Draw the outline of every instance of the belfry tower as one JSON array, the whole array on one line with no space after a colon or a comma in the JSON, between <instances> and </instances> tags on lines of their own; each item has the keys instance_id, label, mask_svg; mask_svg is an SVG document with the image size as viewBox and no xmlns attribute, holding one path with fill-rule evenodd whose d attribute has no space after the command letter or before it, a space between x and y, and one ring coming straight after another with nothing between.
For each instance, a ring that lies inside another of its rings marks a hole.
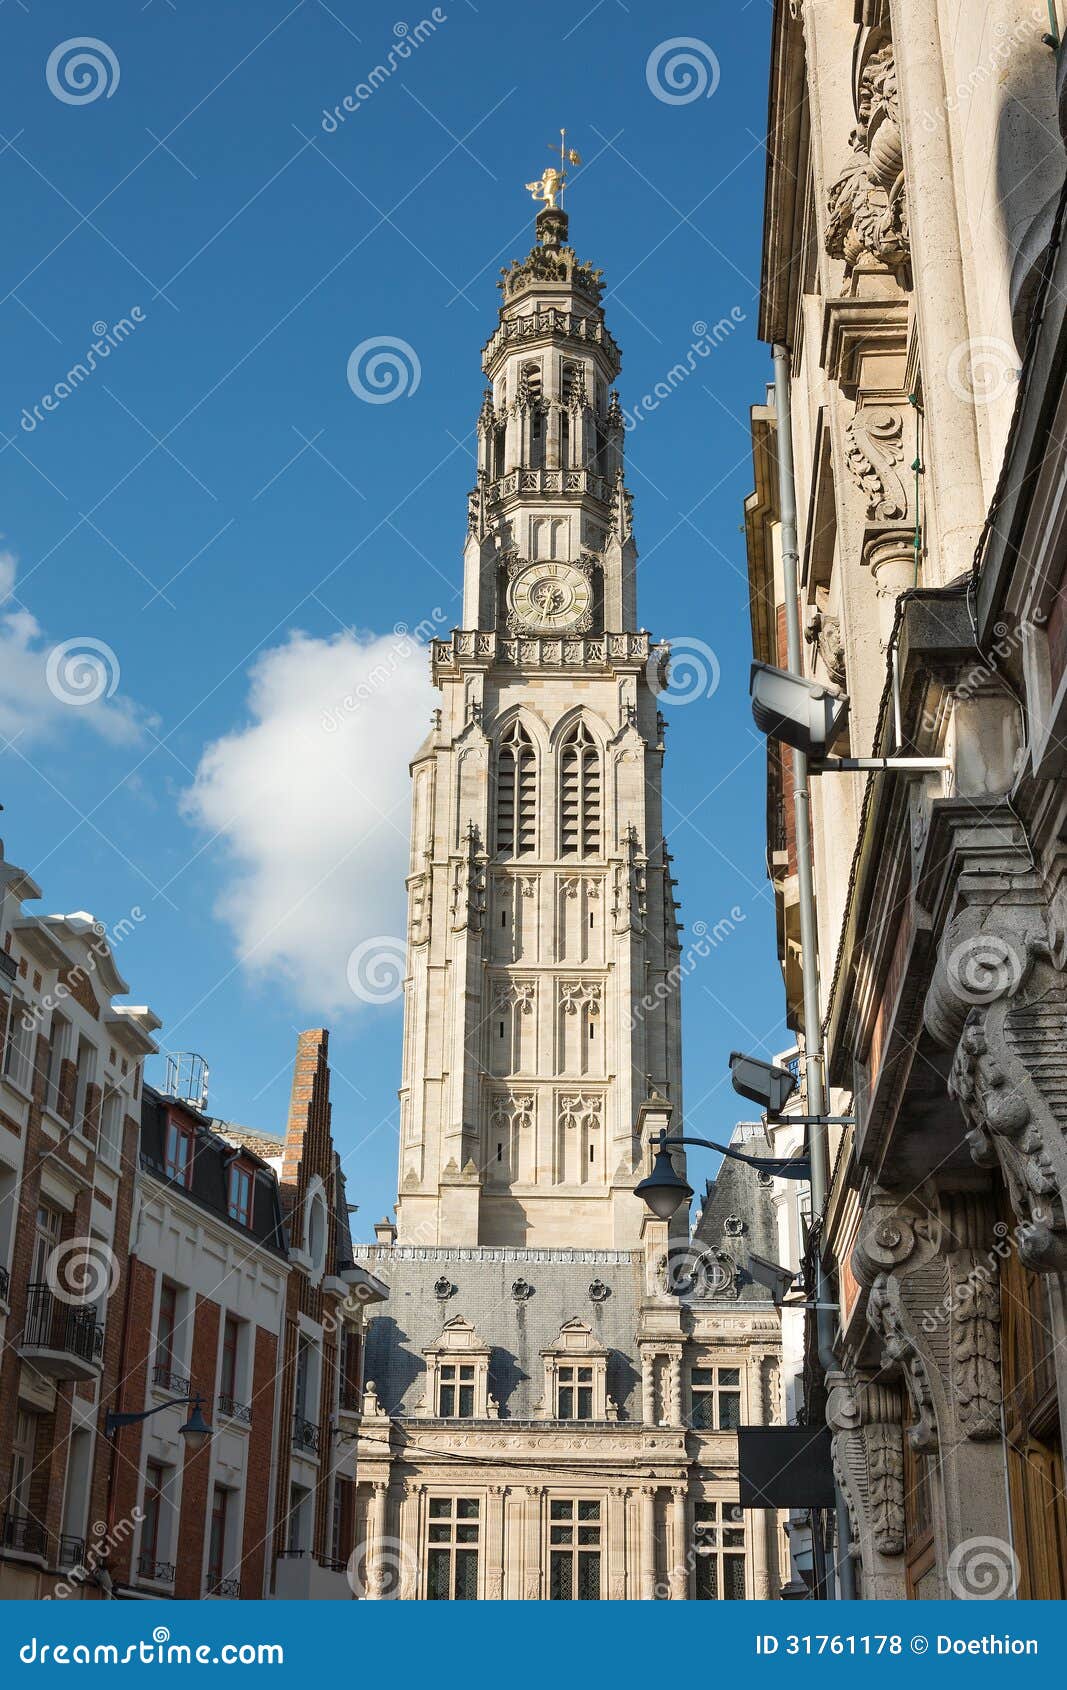
<instances>
[{"instance_id":1,"label":"belfry tower","mask_svg":"<svg viewBox=\"0 0 1067 1690\"><path fill-rule=\"evenodd\" d=\"M642 1207L631 1195L648 1162L635 1130L639 1108L652 1092L670 1100L680 1128L680 1046L677 921L661 809L662 726L654 689L668 656L636 622L636 552L623 470L623 419L615 390L621 354L603 319L601 273L578 260L547 172L533 251L502 274L500 319L482 354L487 387L478 422L478 483L469 497L462 628L432 644L433 676L442 698L433 729L414 759L398 1201L399 1244L630 1248L639 1242Z\"/></svg>"}]
</instances>

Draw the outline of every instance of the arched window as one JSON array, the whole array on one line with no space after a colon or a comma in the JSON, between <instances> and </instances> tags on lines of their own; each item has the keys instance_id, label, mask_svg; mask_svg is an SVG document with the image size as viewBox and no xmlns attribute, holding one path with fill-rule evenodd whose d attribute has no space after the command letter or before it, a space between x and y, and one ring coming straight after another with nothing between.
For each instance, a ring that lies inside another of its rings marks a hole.
<instances>
[{"instance_id":1,"label":"arched window","mask_svg":"<svg viewBox=\"0 0 1067 1690\"><path fill-rule=\"evenodd\" d=\"M527 468L539 469L544 467L545 445L545 416L543 406L541 367L535 363L523 365L519 382L519 404L527 411Z\"/></svg>"},{"instance_id":2,"label":"arched window","mask_svg":"<svg viewBox=\"0 0 1067 1690\"><path fill-rule=\"evenodd\" d=\"M510 857L534 854L536 847L537 798L535 753L529 735L517 719L506 730L499 743L497 761L496 804L496 849L499 856Z\"/></svg>"},{"instance_id":3,"label":"arched window","mask_svg":"<svg viewBox=\"0 0 1067 1690\"><path fill-rule=\"evenodd\" d=\"M594 857L601 853L601 782L600 759L593 737L583 722L578 721L567 735L560 749L560 847L562 856Z\"/></svg>"}]
</instances>

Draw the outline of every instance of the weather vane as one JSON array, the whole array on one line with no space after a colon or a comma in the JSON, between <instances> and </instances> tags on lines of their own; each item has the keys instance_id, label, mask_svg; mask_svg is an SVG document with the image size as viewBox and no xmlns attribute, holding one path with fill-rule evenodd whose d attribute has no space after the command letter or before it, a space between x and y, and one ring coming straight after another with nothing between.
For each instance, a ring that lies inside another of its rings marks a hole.
<instances>
[{"instance_id":1,"label":"weather vane","mask_svg":"<svg viewBox=\"0 0 1067 1690\"><path fill-rule=\"evenodd\" d=\"M557 205L557 197L561 202L567 178L566 164L576 167L581 164L580 154L574 149L566 147L566 130L561 128L559 148L559 167L547 167L540 179L526 184L527 189L535 200L543 202L546 209L555 210ZM549 149L554 153L556 149L555 143L549 143Z\"/></svg>"}]
</instances>

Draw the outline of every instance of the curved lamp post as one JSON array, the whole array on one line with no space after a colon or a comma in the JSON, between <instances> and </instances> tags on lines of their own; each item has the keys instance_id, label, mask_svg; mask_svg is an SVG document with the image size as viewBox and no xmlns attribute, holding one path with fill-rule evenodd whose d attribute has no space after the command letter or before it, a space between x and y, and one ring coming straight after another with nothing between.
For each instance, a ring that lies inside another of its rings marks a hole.
<instances>
[{"instance_id":1,"label":"curved lamp post","mask_svg":"<svg viewBox=\"0 0 1067 1690\"><path fill-rule=\"evenodd\" d=\"M171 1407L192 1403L192 1409L188 1419L179 1429L189 1451L195 1454L206 1446L212 1436L212 1427L203 1417L202 1408L203 1398L199 1395L173 1398L155 1407L141 1412L108 1412L105 1421L105 1436L113 1439L118 1430L126 1426L142 1423L153 1415Z\"/></svg>"},{"instance_id":2,"label":"curved lamp post","mask_svg":"<svg viewBox=\"0 0 1067 1690\"><path fill-rule=\"evenodd\" d=\"M752 1157L726 1146L702 1138L685 1135L670 1135L662 1130L652 1141L658 1145L652 1172L635 1187L635 1195L640 1196L659 1220L668 1220L682 1204L692 1197L693 1191L683 1176L678 1174L672 1163L671 1150L676 1146L695 1145L710 1149L772 1175L783 1178L810 1181L811 1167L808 1157Z\"/></svg>"}]
</instances>

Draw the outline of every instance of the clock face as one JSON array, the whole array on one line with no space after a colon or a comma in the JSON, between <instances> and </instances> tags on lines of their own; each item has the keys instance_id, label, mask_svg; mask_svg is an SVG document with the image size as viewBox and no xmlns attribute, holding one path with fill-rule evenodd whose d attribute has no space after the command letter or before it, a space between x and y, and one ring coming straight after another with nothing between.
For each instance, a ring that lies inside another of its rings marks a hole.
<instances>
[{"instance_id":1,"label":"clock face","mask_svg":"<svg viewBox=\"0 0 1067 1690\"><path fill-rule=\"evenodd\" d=\"M528 630L549 633L566 631L589 625L592 600L590 583L584 572L572 564L556 562L531 565L516 576L511 588L511 609L515 620Z\"/></svg>"}]
</instances>

